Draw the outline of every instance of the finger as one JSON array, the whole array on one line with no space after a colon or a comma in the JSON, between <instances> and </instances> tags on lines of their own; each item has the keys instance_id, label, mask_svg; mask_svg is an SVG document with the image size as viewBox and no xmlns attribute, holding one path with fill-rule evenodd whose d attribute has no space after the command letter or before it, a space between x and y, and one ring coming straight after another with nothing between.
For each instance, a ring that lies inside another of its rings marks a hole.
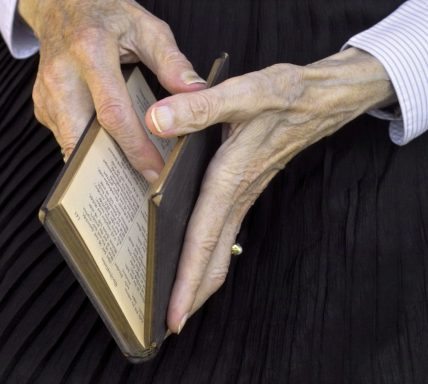
<instances>
[{"instance_id":1,"label":"finger","mask_svg":"<svg viewBox=\"0 0 428 384\"><path fill-rule=\"evenodd\" d=\"M58 106L51 114L56 116L54 123L56 126L55 135L56 139L60 146L65 162L70 157L76 146L92 113L85 113L85 111L81 112L80 118L70 119L66 118L69 116L67 109L62 109Z\"/></svg>"},{"instance_id":2,"label":"finger","mask_svg":"<svg viewBox=\"0 0 428 384\"><path fill-rule=\"evenodd\" d=\"M56 141L60 147L62 153L61 141L58 132L58 128L53 120L45 103L48 99L48 93L42 82L41 78L39 71L33 89L32 96L34 107L34 114L37 120L44 126L49 129L54 136Z\"/></svg>"},{"instance_id":3,"label":"finger","mask_svg":"<svg viewBox=\"0 0 428 384\"><path fill-rule=\"evenodd\" d=\"M276 167L266 169L243 159L244 154L249 155L247 151L238 152L235 142L230 141L220 149L206 174L199 198L188 226L175 284L172 292L168 314L168 326L171 331L180 332L189 316L193 313L223 284L229 267L231 247L239 230L243 218L257 198L278 171ZM246 168L252 170L256 165L258 170L247 172Z\"/></svg>"},{"instance_id":4,"label":"finger","mask_svg":"<svg viewBox=\"0 0 428 384\"><path fill-rule=\"evenodd\" d=\"M80 47L81 55L79 59L83 69L83 77L86 81L94 101L97 117L100 123L112 136L118 143L133 166L150 182L156 181L163 166L163 160L154 145L147 136L141 123L134 109L120 69L118 47L115 41L107 36L98 36L96 41L89 40L85 42L88 46Z\"/></svg>"},{"instance_id":5,"label":"finger","mask_svg":"<svg viewBox=\"0 0 428 384\"><path fill-rule=\"evenodd\" d=\"M197 291L196 296L191 309L190 314L195 313L208 299L212 295L222 286L226 279L229 268L231 257L231 248L234 243L240 227L241 223L251 204L244 206L239 204L235 204L226 221L214 251L206 268L204 275Z\"/></svg>"},{"instance_id":6,"label":"finger","mask_svg":"<svg viewBox=\"0 0 428 384\"><path fill-rule=\"evenodd\" d=\"M175 93L199 90L205 88L206 82L195 71L192 65L178 47L176 41L170 28L167 23L159 19L140 6L140 13L138 11L136 25L138 26L136 40L134 43L134 49L139 57L157 76L161 84L171 93Z\"/></svg>"},{"instance_id":7,"label":"finger","mask_svg":"<svg viewBox=\"0 0 428 384\"><path fill-rule=\"evenodd\" d=\"M61 147L65 160L70 156L93 112L93 103L87 87L80 77L73 65L63 60L56 60L48 65L42 64L39 73L38 80L34 89L34 99L37 100L37 104L43 104L42 113L49 122L49 128L54 132L55 138Z\"/></svg>"},{"instance_id":8,"label":"finger","mask_svg":"<svg viewBox=\"0 0 428 384\"><path fill-rule=\"evenodd\" d=\"M62 142L61 137L60 137L58 128L50 116L50 115L47 110L47 108L40 109L40 107L35 107L34 112L37 120L43 125L50 130L59 146L61 149L61 153L63 157L64 162L66 162L71 154L72 153L66 153L66 152L63 148L61 142ZM34 95L33 98L34 100Z\"/></svg>"},{"instance_id":9,"label":"finger","mask_svg":"<svg viewBox=\"0 0 428 384\"><path fill-rule=\"evenodd\" d=\"M37 80L33 89L32 97L34 108L34 114L37 120L44 126L53 131L56 127L52 120L47 112L44 102L45 98L43 95L45 92L41 90L41 86L37 84Z\"/></svg>"},{"instance_id":10,"label":"finger","mask_svg":"<svg viewBox=\"0 0 428 384\"><path fill-rule=\"evenodd\" d=\"M146 115L146 123L153 133L166 137L182 135L203 129L211 125L221 122L233 123L249 119L259 115L264 111L284 108L284 99L275 95L271 86L271 79L257 72L243 76L232 78L214 87L201 91L171 96L156 103L149 109Z\"/></svg>"},{"instance_id":11,"label":"finger","mask_svg":"<svg viewBox=\"0 0 428 384\"><path fill-rule=\"evenodd\" d=\"M228 174L221 171L214 160L207 170L207 181L203 183L199 197L188 225L179 264L175 283L172 291L168 313L168 324L172 332L179 332L190 314L198 289L204 275L212 253L216 246L226 219L233 204L233 196L237 186ZM217 178L208 176L213 172L217 172L222 176ZM220 180L219 184L213 186L212 182Z\"/></svg>"},{"instance_id":12,"label":"finger","mask_svg":"<svg viewBox=\"0 0 428 384\"><path fill-rule=\"evenodd\" d=\"M226 279L231 257L231 249L240 230L241 224L250 208L271 180L277 171L270 171L263 174L246 189L236 201L226 220L216 247L211 257L199 287L191 311L191 315L195 312L205 303L208 298L220 288Z\"/></svg>"}]
</instances>

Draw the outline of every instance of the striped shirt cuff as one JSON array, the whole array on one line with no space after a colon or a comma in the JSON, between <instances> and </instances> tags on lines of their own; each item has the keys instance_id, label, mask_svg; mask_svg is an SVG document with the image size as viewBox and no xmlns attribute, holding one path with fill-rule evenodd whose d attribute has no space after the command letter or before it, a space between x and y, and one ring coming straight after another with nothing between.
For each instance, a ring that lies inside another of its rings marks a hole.
<instances>
[{"instance_id":1,"label":"striped shirt cuff","mask_svg":"<svg viewBox=\"0 0 428 384\"><path fill-rule=\"evenodd\" d=\"M369 112L374 116L391 120L390 127L390 136L392 141L399 145L404 145L428 129L428 0L408 0L392 14L373 27L351 38L344 47L351 46L364 50L378 59L385 68L395 89L401 110L401 118L378 110Z\"/></svg>"},{"instance_id":2,"label":"striped shirt cuff","mask_svg":"<svg viewBox=\"0 0 428 384\"><path fill-rule=\"evenodd\" d=\"M0 32L12 55L16 58L26 58L37 52L39 47L38 42L30 28L26 25L16 13L17 0L0 0L0 7L1 11L0 16Z\"/></svg>"}]
</instances>

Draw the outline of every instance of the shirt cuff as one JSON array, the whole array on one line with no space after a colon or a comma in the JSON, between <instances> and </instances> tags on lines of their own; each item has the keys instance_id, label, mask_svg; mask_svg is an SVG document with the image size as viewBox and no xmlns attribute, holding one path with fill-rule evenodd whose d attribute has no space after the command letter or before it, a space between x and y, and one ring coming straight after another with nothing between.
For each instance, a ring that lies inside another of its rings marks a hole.
<instances>
[{"instance_id":1,"label":"shirt cuff","mask_svg":"<svg viewBox=\"0 0 428 384\"><path fill-rule=\"evenodd\" d=\"M409 0L393 13L373 27L351 38L342 49L351 46L364 50L374 56L382 63L390 78L398 99L401 111L401 117L396 114L390 114L380 110L369 111L371 115L381 118L392 120L389 129L391 140L398 145L404 145L427 130L428 130L428 2L424 0Z\"/></svg>"},{"instance_id":2,"label":"shirt cuff","mask_svg":"<svg viewBox=\"0 0 428 384\"><path fill-rule=\"evenodd\" d=\"M17 1L15 0L0 0L0 8L2 11L0 15L0 31L12 55L16 58L26 58L37 52L39 48L38 42L32 31L19 16L16 11Z\"/></svg>"}]
</instances>

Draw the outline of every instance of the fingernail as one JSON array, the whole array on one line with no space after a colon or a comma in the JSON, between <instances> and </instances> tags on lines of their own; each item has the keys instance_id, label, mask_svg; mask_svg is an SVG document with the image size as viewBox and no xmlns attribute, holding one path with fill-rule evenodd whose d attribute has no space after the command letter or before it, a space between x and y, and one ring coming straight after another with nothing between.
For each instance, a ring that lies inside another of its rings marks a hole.
<instances>
[{"instance_id":1,"label":"fingernail","mask_svg":"<svg viewBox=\"0 0 428 384\"><path fill-rule=\"evenodd\" d=\"M187 85L189 85L197 83L206 84L206 81L201 78L196 72L192 71L186 71L181 74L182 81Z\"/></svg>"},{"instance_id":2,"label":"fingernail","mask_svg":"<svg viewBox=\"0 0 428 384\"><path fill-rule=\"evenodd\" d=\"M187 314L185 314L181 320L179 325L177 334L181 334L180 333L182 330L189 316L188 312Z\"/></svg>"},{"instance_id":3,"label":"fingernail","mask_svg":"<svg viewBox=\"0 0 428 384\"><path fill-rule=\"evenodd\" d=\"M172 335L173 332L169 329L168 328L164 337L164 340L171 335Z\"/></svg>"},{"instance_id":4,"label":"fingernail","mask_svg":"<svg viewBox=\"0 0 428 384\"><path fill-rule=\"evenodd\" d=\"M173 126L173 116L172 112L170 108L166 106L159 106L161 107L154 108L151 113L151 117L157 131L161 133L165 131L170 130Z\"/></svg>"},{"instance_id":5,"label":"fingernail","mask_svg":"<svg viewBox=\"0 0 428 384\"><path fill-rule=\"evenodd\" d=\"M149 183L153 183L157 181L159 177L159 174L156 172L152 170L145 170L141 172L143 176Z\"/></svg>"}]
</instances>

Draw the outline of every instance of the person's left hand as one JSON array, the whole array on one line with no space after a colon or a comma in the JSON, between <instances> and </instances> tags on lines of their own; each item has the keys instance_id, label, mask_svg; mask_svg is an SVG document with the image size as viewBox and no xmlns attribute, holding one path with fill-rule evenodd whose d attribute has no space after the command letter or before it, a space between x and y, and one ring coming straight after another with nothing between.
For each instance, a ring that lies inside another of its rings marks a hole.
<instances>
[{"instance_id":1,"label":"person's left hand","mask_svg":"<svg viewBox=\"0 0 428 384\"><path fill-rule=\"evenodd\" d=\"M213 88L197 92L172 96L156 103L147 113L146 120L151 130L160 136L169 137L190 133L219 122L231 122L229 136L222 145L211 162L205 176L198 200L189 223L168 311L168 327L173 332L180 332L188 317L198 309L222 284L226 277L231 255L231 249L245 214L276 173L283 168L290 159L302 150L325 136L330 135L355 117L372 108L389 104L394 101L395 95L388 76L380 63L367 53L352 48L306 67L301 67L288 64L280 64L239 77L230 79Z\"/></svg>"}]
</instances>

